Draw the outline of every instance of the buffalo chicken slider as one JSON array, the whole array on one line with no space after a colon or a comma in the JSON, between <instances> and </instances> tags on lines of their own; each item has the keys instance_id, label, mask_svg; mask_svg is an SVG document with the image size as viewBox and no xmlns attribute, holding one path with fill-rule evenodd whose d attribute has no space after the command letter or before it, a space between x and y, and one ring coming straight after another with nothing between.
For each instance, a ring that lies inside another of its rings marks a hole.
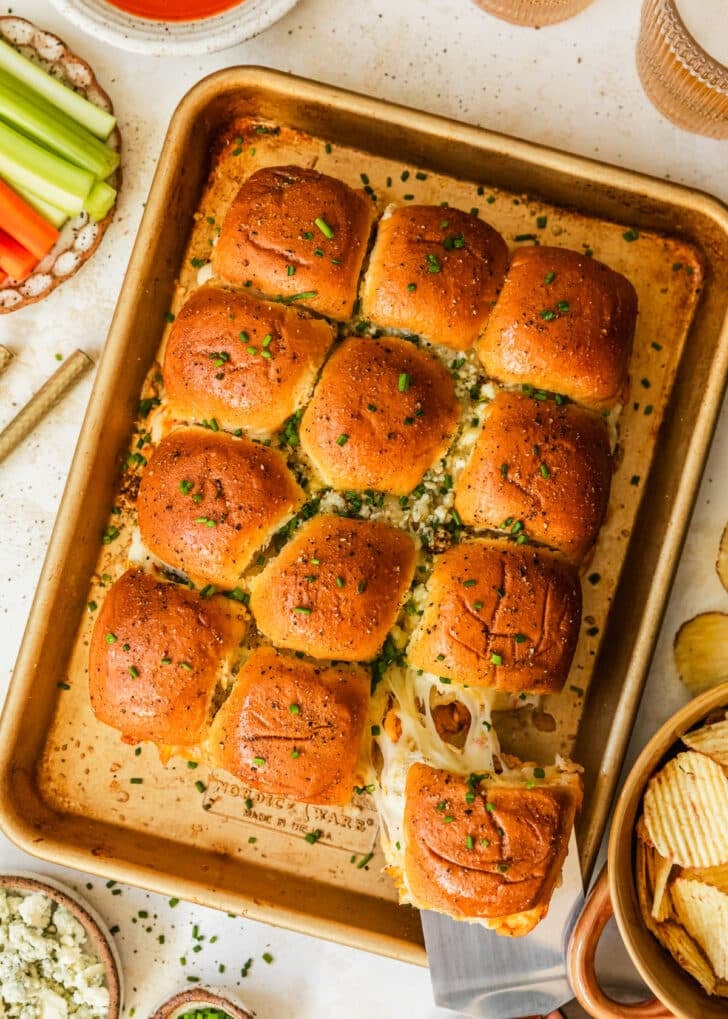
<instances>
[{"instance_id":1,"label":"buffalo chicken slider","mask_svg":"<svg viewBox=\"0 0 728 1019\"><path fill-rule=\"evenodd\" d=\"M413 577L415 565L414 541L402 530L380 522L321 515L310 520L252 582L251 609L259 629L277 646L303 652L315 658L355 661L370 661L377 655L396 619Z\"/></svg>"},{"instance_id":2,"label":"buffalo chicken slider","mask_svg":"<svg viewBox=\"0 0 728 1019\"><path fill-rule=\"evenodd\" d=\"M345 320L352 316L360 274L376 212L374 205L361 191L355 191L342 181L305 167L280 166L261 169L252 174L239 190L226 215L212 259L214 272L222 279L235 285L246 285L269 297L279 298L285 302L298 302L330 318Z\"/></svg>"},{"instance_id":3,"label":"buffalo chicken slider","mask_svg":"<svg viewBox=\"0 0 728 1019\"><path fill-rule=\"evenodd\" d=\"M424 613L410 641L406 659L415 668L465 684L510 692L559 693L566 679L577 643L581 617L581 588L575 567L548 551L498 540L476 539L459 543L437 558L427 585L427 600Z\"/></svg>"},{"instance_id":4,"label":"buffalo chicken slider","mask_svg":"<svg viewBox=\"0 0 728 1019\"><path fill-rule=\"evenodd\" d=\"M581 253L554 247L535 246L520 249L513 257L497 303L477 344L477 351L486 371L491 377L507 384L521 384L561 394L594 409L607 409L624 400L627 394L628 372L637 315L637 297L634 287L626 277L600 262Z\"/></svg>"},{"instance_id":5,"label":"buffalo chicken slider","mask_svg":"<svg viewBox=\"0 0 728 1019\"><path fill-rule=\"evenodd\" d=\"M262 647L253 651L238 675L232 692L215 717L209 741L211 763L223 768L240 780L265 793L287 796L296 801L323 804L345 804L351 799L368 711L370 679L368 671L356 665L339 665L328 667L303 661L269 647Z\"/></svg>"},{"instance_id":6,"label":"buffalo chicken slider","mask_svg":"<svg viewBox=\"0 0 728 1019\"><path fill-rule=\"evenodd\" d=\"M608 432L603 419L573 404L558 404L552 400L541 401L520 393L500 391L486 407L484 424L469 460L456 485L455 507L465 525L483 529L511 531L515 529L579 562L594 543L607 511L612 469Z\"/></svg>"},{"instance_id":7,"label":"buffalo chicken slider","mask_svg":"<svg viewBox=\"0 0 728 1019\"><path fill-rule=\"evenodd\" d=\"M482 920L502 934L519 936L528 933L546 914L552 893L561 872L576 811L582 806L582 780L577 772L525 767L514 774L464 776L415 762L407 773L404 815L405 852L404 878L414 906L440 911L462 920Z\"/></svg>"},{"instance_id":8,"label":"buffalo chicken slider","mask_svg":"<svg viewBox=\"0 0 728 1019\"><path fill-rule=\"evenodd\" d=\"M460 411L451 375L440 362L408 341L392 337L377 339L353 337L346 340L331 356L301 421L300 436L302 447L328 485L345 489L374 489L405 496L414 489L426 471L446 452L458 424Z\"/></svg>"},{"instance_id":9,"label":"buffalo chicken slider","mask_svg":"<svg viewBox=\"0 0 728 1019\"><path fill-rule=\"evenodd\" d=\"M289 520L304 501L304 495L279 452L260 443L199 427L183 427L173 431L160 442L143 473L137 501L137 516L142 539L147 549L163 563L183 573L196 584L211 584L228 589L235 588L256 551L268 543L276 530Z\"/></svg>"},{"instance_id":10,"label":"buffalo chicken slider","mask_svg":"<svg viewBox=\"0 0 728 1019\"><path fill-rule=\"evenodd\" d=\"M326 322L306 315L299 309L255 299L244 292L238 293L207 285L194 292L179 312L167 338L163 368L166 394L172 417L184 421L215 420L220 427L233 431L239 427L257 434L275 431L308 399L318 372L333 341L335 330Z\"/></svg>"},{"instance_id":11,"label":"buffalo chicken slider","mask_svg":"<svg viewBox=\"0 0 728 1019\"><path fill-rule=\"evenodd\" d=\"M217 684L226 683L248 626L248 614L240 603L218 596L204 598L180 584L166 582L137 569L130 569L117 580L107 593L96 620L90 644L89 681L91 707L99 720L119 730L125 742L153 741L163 753L180 747L196 752L206 729Z\"/></svg>"},{"instance_id":12,"label":"buffalo chicken slider","mask_svg":"<svg viewBox=\"0 0 728 1019\"><path fill-rule=\"evenodd\" d=\"M361 316L382 328L418 334L431 342L462 351L472 347L487 321L504 279L508 258L507 245L499 233L485 222L458 209L421 205L387 209L380 222L362 290Z\"/></svg>"}]
</instances>

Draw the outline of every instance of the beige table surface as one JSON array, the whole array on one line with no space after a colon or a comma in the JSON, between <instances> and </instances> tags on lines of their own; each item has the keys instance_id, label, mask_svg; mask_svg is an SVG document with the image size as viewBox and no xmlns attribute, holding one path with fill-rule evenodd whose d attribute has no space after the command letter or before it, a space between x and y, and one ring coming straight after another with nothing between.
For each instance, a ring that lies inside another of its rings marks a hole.
<instances>
[{"instance_id":1,"label":"beige table surface","mask_svg":"<svg viewBox=\"0 0 728 1019\"><path fill-rule=\"evenodd\" d=\"M204 58L147 58L115 50L77 31L44 0L20 0L12 10L59 34L92 63L114 101L124 139L124 187L116 220L90 265L43 303L0 319L0 340L16 353L15 363L0 381L0 427L57 366L55 356L81 347L96 356L101 351L169 115L182 94L203 75L227 65L251 63L276 67L698 187L728 200L728 144L695 137L668 124L651 106L640 89L633 58L640 6L637 0L599 0L571 22L538 31L511 27L481 12L468 0L303 0L283 21L256 39ZM436 1017L444 1014L432 1005L428 971L182 903L171 909L165 899L131 888L107 889L102 881L67 871L29 859L0 836L0 869L28 868L55 873L85 891L110 924L119 926L118 942L127 976L127 1016L147 1017L154 1003L193 976L236 986L261 1019ZM7 687L91 386L90 376L0 468L0 698ZM630 752L631 759L657 725L687 698L671 664L671 639L680 622L699 609L728 609L728 598L712 569L719 537L728 516L728 415L724 407L651 673L649 684ZM609 941L604 967L615 981L624 979L616 942ZM192 954L194 924L206 938L202 952ZM250 956L255 960L246 979L240 979L240 967Z\"/></svg>"}]
</instances>

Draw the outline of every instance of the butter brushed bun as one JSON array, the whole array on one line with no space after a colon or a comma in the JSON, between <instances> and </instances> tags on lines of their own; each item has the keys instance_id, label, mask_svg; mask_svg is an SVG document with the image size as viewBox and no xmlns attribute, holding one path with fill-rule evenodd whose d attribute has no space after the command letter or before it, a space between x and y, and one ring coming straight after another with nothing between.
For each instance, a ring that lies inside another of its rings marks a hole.
<instances>
[{"instance_id":1,"label":"butter brushed bun","mask_svg":"<svg viewBox=\"0 0 728 1019\"><path fill-rule=\"evenodd\" d=\"M500 391L485 409L485 421L469 461L459 477L456 488L455 507L465 526L497 530L508 520L521 522L525 534L578 562L594 544L607 509L612 470L608 431L603 419L573 404L557 405L553 400L541 401L519 393Z\"/></svg>"},{"instance_id":2,"label":"butter brushed bun","mask_svg":"<svg viewBox=\"0 0 728 1019\"><path fill-rule=\"evenodd\" d=\"M183 421L215 420L220 427L233 431L239 428L259 433L276 431L306 400L334 337L334 329L324 321L306 315L299 309L256 299L245 293L207 286L194 292L179 312L167 338L163 367L166 394L172 416Z\"/></svg>"},{"instance_id":3,"label":"butter brushed bun","mask_svg":"<svg viewBox=\"0 0 728 1019\"><path fill-rule=\"evenodd\" d=\"M268 543L274 532L290 518L304 501L304 495L280 454L272 448L224 433L196 427L183 427L173 431L160 442L143 473L137 501L138 522L143 542L149 551L164 563L184 573L196 584L211 584L228 589L236 587L256 551Z\"/></svg>"},{"instance_id":4,"label":"butter brushed bun","mask_svg":"<svg viewBox=\"0 0 728 1019\"><path fill-rule=\"evenodd\" d=\"M625 399L637 311L637 294L627 278L600 262L581 253L554 247L535 246L520 249L513 256L500 296L476 348L487 374L507 384L525 384L564 395L593 409L606 409Z\"/></svg>"},{"instance_id":5,"label":"butter brushed bun","mask_svg":"<svg viewBox=\"0 0 728 1019\"><path fill-rule=\"evenodd\" d=\"M312 399L302 418L300 436L303 448L328 485L345 489L377 489L403 495L409 494L429 468L446 452L457 426L460 410L451 375L439 361L407 341L392 337L378 339L351 337L335 350L325 367Z\"/></svg>"},{"instance_id":6,"label":"butter brushed bun","mask_svg":"<svg viewBox=\"0 0 728 1019\"><path fill-rule=\"evenodd\" d=\"M220 597L205 598L178 584L166 582L137 569L130 569L108 590L96 620L90 644L89 683L91 705L97 718L120 731L125 742L153 741L159 745L196 748L207 725L213 696L218 681L226 678L247 628L249 615L240 603Z\"/></svg>"},{"instance_id":7,"label":"butter brushed bun","mask_svg":"<svg viewBox=\"0 0 728 1019\"><path fill-rule=\"evenodd\" d=\"M281 166L261 169L252 174L239 190L226 215L212 259L214 271L222 279L237 285L249 284L255 290L269 297L298 298L302 304L328 317L345 320L351 317L357 293L359 278L376 212L374 205L362 192L353 190L342 181L305 167Z\"/></svg>"},{"instance_id":8,"label":"butter brushed bun","mask_svg":"<svg viewBox=\"0 0 728 1019\"><path fill-rule=\"evenodd\" d=\"M460 919L486 919L503 934L526 934L547 912L551 894L560 875L576 810L581 806L582 788L579 774L552 775L557 769L536 769L545 779L527 781L521 773L511 776L459 775L416 762L409 770L406 781L404 827L406 841L405 876L415 906L438 910Z\"/></svg>"},{"instance_id":9,"label":"butter brushed bun","mask_svg":"<svg viewBox=\"0 0 728 1019\"><path fill-rule=\"evenodd\" d=\"M581 589L576 568L548 551L498 540L475 539L457 544L437 558L427 585L428 598L423 615L410 641L406 656L411 666L473 686L485 686L508 692L558 693L565 682L578 639L581 615Z\"/></svg>"},{"instance_id":10,"label":"butter brushed bun","mask_svg":"<svg viewBox=\"0 0 728 1019\"><path fill-rule=\"evenodd\" d=\"M455 208L410 205L399 208L390 207L380 221L362 290L362 317L387 330L398 330L418 334L432 342L460 350L471 348L488 319L504 278L508 259L508 248L501 235L484 221Z\"/></svg>"},{"instance_id":11,"label":"butter brushed bun","mask_svg":"<svg viewBox=\"0 0 728 1019\"><path fill-rule=\"evenodd\" d=\"M366 662L376 656L395 621L414 574L415 544L405 532L384 523L319 515L305 525L252 583L251 609L260 630L277 646L303 652L315 658Z\"/></svg>"},{"instance_id":12,"label":"butter brushed bun","mask_svg":"<svg viewBox=\"0 0 728 1019\"><path fill-rule=\"evenodd\" d=\"M350 801L367 717L370 681L369 671L354 665L321 666L310 663L262 646L253 651L238 675L232 692L217 714L211 730L209 742L211 763L226 770L240 780L265 793L289 797L297 801L322 804L343 804Z\"/></svg>"}]
</instances>

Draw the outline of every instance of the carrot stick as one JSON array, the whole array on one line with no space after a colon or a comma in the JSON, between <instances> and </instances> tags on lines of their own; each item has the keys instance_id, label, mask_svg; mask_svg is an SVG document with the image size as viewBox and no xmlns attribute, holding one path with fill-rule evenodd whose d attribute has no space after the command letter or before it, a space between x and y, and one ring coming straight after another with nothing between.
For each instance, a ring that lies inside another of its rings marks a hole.
<instances>
[{"instance_id":1,"label":"carrot stick","mask_svg":"<svg viewBox=\"0 0 728 1019\"><path fill-rule=\"evenodd\" d=\"M4 230L30 252L39 260L54 246L60 233L0 178L0 221Z\"/></svg>"},{"instance_id":2,"label":"carrot stick","mask_svg":"<svg viewBox=\"0 0 728 1019\"><path fill-rule=\"evenodd\" d=\"M28 276L38 263L38 259L5 231L0 228L0 268L15 280L21 280Z\"/></svg>"}]
</instances>

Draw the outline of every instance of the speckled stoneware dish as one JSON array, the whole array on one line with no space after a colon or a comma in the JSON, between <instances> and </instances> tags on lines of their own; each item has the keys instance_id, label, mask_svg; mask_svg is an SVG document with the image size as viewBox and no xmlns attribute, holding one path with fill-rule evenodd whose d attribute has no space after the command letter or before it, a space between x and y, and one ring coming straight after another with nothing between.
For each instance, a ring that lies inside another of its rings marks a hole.
<instances>
[{"instance_id":1,"label":"speckled stoneware dish","mask_svg":"<svg viewBox=\"0 0 728 1019\"><path fill-rule=\"evenodd\" d=\"M66 909L83 927L87 934L89 954L96 954L104 967L109 996L109 1004L106 1019L120 1019L123 1005L123 987L121 963L111 934L106 925L94 908L72 889L51 878L28 872L0 874L0 889L25 896L36 893L43 894Z\"/></svg>"},{"instance_id":2,"label":"speckled stoneware dish","mask_svg":"<svg viewBox=\"0 0 728 1019\"><path fill-rule=\"evenodd\" d=\"M84 212L68 221L62 230L60 239L54 247L41 261L26 279L19 283L7 279L0 287L0 314L18 310L45 297L66 280L72 277L94 253L113 218L116 208L115 204L103 220L94 223ZM15 16L0 17L0 39L12 46L29 59L43 67L62 82L77 91L91 102L108 112L113 113L111 101L98 82L91 67L67 47L63 40L23 19ZM106 143L119 151L122 143L116 127ZM117 169L108 182L118 191L121 183L121 168Z\"/></svg>"},{"instance_id":3,"label":"speckled stoneware dish","mask_svg":"<svg viewBox=\"0 0 728 1019\"><path fill-rule=\"evenodd\" d=\"M224 1011L232 1019L253 1019L252 1014L225 995L206 987L197 987L182 991L165 1000L152 1015L149 1019L175 1019L195 1009L212 1008Z\"/></svg>"},{"instance_id":4,"label":"speckled stoneware dish","mask_svg":"<svg viewBox=\"0 0 728 1019\"><path fill-rule=\"evenodd\" d=\"M52 4L65 16L80 28L111 45L146 55L196 55L209 53L224 49L260 34L290 11L299 0L244 0L228 10L215 15L191 21L166 22L130 15L102 0L51 0Z\"/></svg>"}]
</instances>

